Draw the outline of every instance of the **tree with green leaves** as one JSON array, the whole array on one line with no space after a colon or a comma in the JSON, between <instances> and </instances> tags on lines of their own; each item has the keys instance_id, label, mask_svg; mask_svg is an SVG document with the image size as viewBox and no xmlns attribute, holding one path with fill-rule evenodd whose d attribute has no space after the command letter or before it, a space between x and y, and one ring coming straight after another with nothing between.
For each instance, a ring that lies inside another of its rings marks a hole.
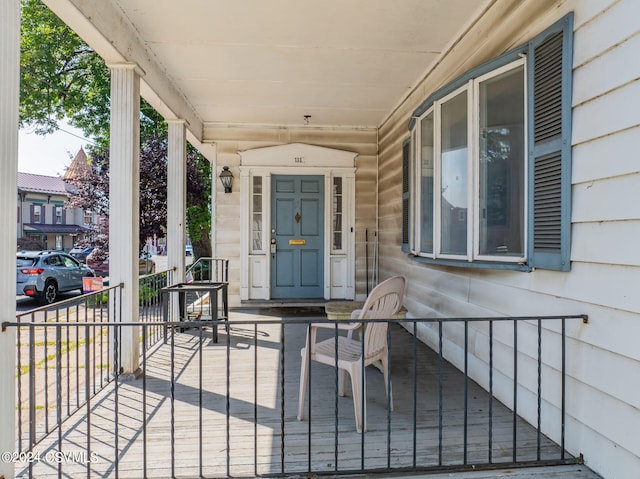
<instances>
[{"instance_id":1,"label":"tree with green leaves","mask_svg":"<svg viewBox=\"0 0 640 479\"><path fill-rule=\"evenodd\" d=\"M140 194L140 244L143 245L146 239L155 236L162 237L165 233L164 229L167 221L167 140L165 135L154 134L146 137L141 148L140 162L141 177ZM211 167L208 161L200 159L201 155L194 148L187 148L187 184L190 186L187 191L187 217L188 231L197 257L210 255L210 212L209 208ZM109 156L108 149L93 148L91 167L90 171L72 180L77 193L70 201L70 206L92 211L105 220L96 225L95 235L91 242L99 247L94 256L106 256L103 249L107 247L108 233L108 216L109 182L108 174Z\"/></svg>"},{"instance_id":2,"label":"tree with green leaves","mask_svg":"<svg viewBox=\"0 0 640 479\"><path fill-rule=\"evenodd\" d=\"M100 139L108 138L109 124L110 75L109 70L99 55L87 45L46 6L39 0L21 0L21 68L20 91L20 124L34 126L36 133L43 134L51 133L57 129L58 122L65 118L69 119L70 123L92 137Z\"/></svg>"},{"instance_id":3,"label":"tree with green leaves","mask_svg":"<svg viewBox=\"0 0 640 479\"><path fill-rule=\"evenodd\" d=\"M195 258L203 256L211 256L211 240L210 236L211 226L211 186L212 172L211 163L204 158L196 149L188 144L187 163L187 201L186 218L188 233L192 243Z\"/></svg>"},{"instance_id":4,"label":"tree with green leaves","mask_svg":"<svg viewBox=\"0 0 640 479\"><path fill-rule=\"evenodd\" d=\"M22 0L21 47L21 76L20 123L22 127L29 126L38 134L48 134L56 130L60 121L67 118L69 123L94 139L95 145L87 149L93 172L88 177L75 180L78 195L72 204L90 209L106 218L108 214L108 150L110 115L110 72L99 55L85 43L40 0ZM141 134L140 173L140 244L155 234L161 236L166 225L167 123L146 101L142 100L140 127ZM210 163L192 146L188 144L187 169L187 229L194 246L195 256L210 256L209 230L211 225L210 212L211 170ZM107 218L98 232L101 238L105 238Z\"/></svg>"}]
</instances>

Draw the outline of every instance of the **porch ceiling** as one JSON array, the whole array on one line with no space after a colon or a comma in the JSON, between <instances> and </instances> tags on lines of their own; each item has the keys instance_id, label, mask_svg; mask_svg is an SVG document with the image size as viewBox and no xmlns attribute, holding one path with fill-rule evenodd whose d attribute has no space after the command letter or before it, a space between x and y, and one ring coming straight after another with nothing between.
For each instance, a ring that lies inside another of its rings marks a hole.
<instances>
[{"instance_id":1,"label":"porch ceiling","mask_svg":"<svg viewBox=\"0 0 640 479\"><path fill-rule=\"evenodd\" d=\"M187 118L192 133L201 141L203 128L206 124L278 125L305 125L304 115L311 115L309 124L316 126L378 127L420 80L428 69L495 0L181 0L103 0L96 2L81 0L44 0L47 4L109 62L133 61L144 71L142 93L165 117Z\"/></svg>"}]
</instances>

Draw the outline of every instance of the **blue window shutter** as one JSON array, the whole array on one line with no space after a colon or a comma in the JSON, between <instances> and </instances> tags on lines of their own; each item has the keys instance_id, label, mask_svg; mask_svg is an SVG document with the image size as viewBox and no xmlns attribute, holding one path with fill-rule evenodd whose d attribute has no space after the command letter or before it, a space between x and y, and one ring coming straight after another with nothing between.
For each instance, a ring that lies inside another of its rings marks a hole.
<instances>
[{"instance_id":1,"label":"blue window shutter","mask_svg":"<svg viewBox=\"0 0 640 479\"><path fill-rule=\"evenodd\" d=\"M571 129L573 16L569 14L530 42L527 56L529 92L528 106L529 124L529 219L528 255L530 266L536 268L568 271L570 266L571 194Z\"/></svg>"},{"instance_id":2,"label":"blue window shutter","mask_svg":"<svg viewBox=\"0 0 640 479\"><path fill-rule=\"evenodd\" d=\"M409 251L410 224L409 223L410 199L410 179L409 175L411 158L410 157L410 140L408 139L403 142L402 149L402 251Z\"/></svg>"}]
</instances>

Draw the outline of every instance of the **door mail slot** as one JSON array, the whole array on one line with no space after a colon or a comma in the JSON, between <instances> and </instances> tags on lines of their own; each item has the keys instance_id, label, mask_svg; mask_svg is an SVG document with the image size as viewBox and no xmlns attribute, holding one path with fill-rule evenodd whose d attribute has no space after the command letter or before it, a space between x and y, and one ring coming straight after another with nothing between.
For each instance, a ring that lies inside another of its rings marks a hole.
<instances>
[{"instance_id":1,"label":"door mail slot","mask_svg":"<svg viewBox=\"0 0 640 479\"><path fill-rule=\"evenodd\" d=\"M289 245L306 245L306 240L304 239L293 239L289 240Z\"/></svg>"}]
</instances>

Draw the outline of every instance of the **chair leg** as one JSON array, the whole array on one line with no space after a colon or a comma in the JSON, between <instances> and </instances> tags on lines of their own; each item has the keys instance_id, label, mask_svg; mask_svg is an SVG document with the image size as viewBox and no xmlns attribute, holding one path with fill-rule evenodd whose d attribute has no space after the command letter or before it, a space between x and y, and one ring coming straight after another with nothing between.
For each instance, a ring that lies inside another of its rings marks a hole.
<instances>
[{"instance_id":1,"label":"chair leg","mask_svg":"<svg viewBox=\"0 0 640 479\"><path fill-rule=\"evenodd\" d=\"M346 371L342 370L343 369L338 368L338 395L342 397L346 396L345 387L346 378L347 374Z\"/></svg>"},{"instance_id":2,"label":"chair leg","mask_svg":"<svg viewBox=\"0 0 640 479\"><path fill-rule=\"evenodd\" d=\"M306 348L301 348L301 366L300 379L299 400L299 404L298 415L297 417L300 421L304 419L304 410L306 390L307 383L309 374L308 373L308 356Z\"/></svg>"},{"instance_id":3,"label":"chair leg","mask_svg":"<svg viewBox=\"0 0 640 479\"><path fill-rule=\"evenodd\" d=\"M352 393L353 397L356 427L358 432L362 432L367 430L366 413L366 377L363 377L362 370L362 366L360 362L356 363L352 363L349 371L352 385ZM362 392L363 382L365 389L364 397L362 396Z\"/></svg>"}]
</instances>

